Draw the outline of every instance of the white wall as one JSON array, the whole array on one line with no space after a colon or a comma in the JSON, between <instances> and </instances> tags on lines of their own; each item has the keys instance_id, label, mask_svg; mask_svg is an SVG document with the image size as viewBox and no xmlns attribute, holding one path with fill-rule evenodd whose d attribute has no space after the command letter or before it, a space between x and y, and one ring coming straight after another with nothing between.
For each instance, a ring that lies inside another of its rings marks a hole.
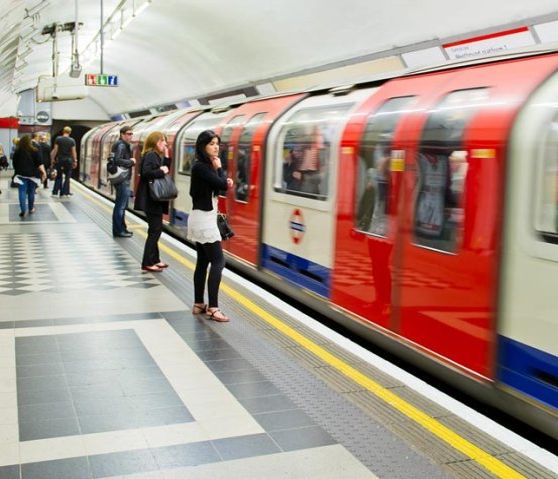
<instances>
[{"instance_id":1,"label":"white wall","mask_svg":"<svg viewBox=\"0 0 558 479\"><path fill-rule=\"evenodd\" d=\"M54 120L88 120L109 121L110 118L107 112L98 103L93 97L86 97L85 99L79 100L75 100L51 102L52 112L52 116Z\"/></svg>"}]
</instances>

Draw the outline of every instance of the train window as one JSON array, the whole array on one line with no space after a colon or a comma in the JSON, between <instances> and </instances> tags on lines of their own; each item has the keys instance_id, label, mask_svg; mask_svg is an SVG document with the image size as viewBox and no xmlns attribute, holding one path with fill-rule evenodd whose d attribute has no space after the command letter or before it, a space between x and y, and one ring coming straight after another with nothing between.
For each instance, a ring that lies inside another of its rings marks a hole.
<instances>
[{"instance_id":1,"label":"train window","mask_svg":"<svg viewBox=\"0 0 558 479\"><path fill-rule=\"evenodd\" d=\"M325 201L328 197L331 146L341 127L345 122L346 113L353 104L341 104L321 107L303 109L294 114L283 126L279 136L283 154L280 163L276 163L274 189L284 193Z\"/></svg>"},{"instance_id":2,"label":"train window","mask_svg":"<svg viewBox=\"0 0 558 479\"><path fill-rule=\"evenodd\" d=\"M229 150L229 145L234 129L245 121L245 115L237 115L232 118L223 128L220 137L221 141L220 145L219 154L221 161L223 171L226 177L228 177L229 165L229 160L232 154ZM226 190L223 190L218 193L222 196L226 196L227 192Z\"/></svg>"},{"instance_id":3,"label":"train window","mask_svg":"<svg viewBox=\"0 0 558 479\"><path fill-rule=\"evenodd\" d=\"M558 114L555 114L545 131L541 134L542 138L541 145L542 159L539 163L538 185L537 192L537 209L535 217L535 227L537 231L541 233L544 240L554 244L558 243Z\"/></svg>"},{"instance_id":4,"label":"train window","mask_svg":"<svg viewBox=\"0 0 558 479\"><path fill-rule=\"evenodd\" d=\"M417 176L414 230L416 244L433 249L452 253L456 252L463 222L463 194L468 167L467 154L463 145L463 138L466 126L482 104L486 103L489 93L487 88L470 89L454 91L445 96L435 108L429 112L427 121L422 134L417 159L418 172Z\"/></svg>"},{"instance_id":5,"label":"train window","mask_svg":"<svg viewBox=\"0 0 558 479\"><path fill-rule=\"evenodd\" d=\"M370 115L361 141L356 185L354 225L357 230L374 235L387 236L387 217L389 210L390 171L391 144L394 131L403 112L408 108L414 97L410 96L389 99L376 111Z\"/></svg>"},{"instance_id":6,"label":"train window","mask_svg":"<svg viewBox=\"0 0 558 479\"><path fill-rule=\"evenodd\" d=\"M255 130L261 124L266 113L258 113L252 117L248 123L244 127L239 140L236 165L235 188L235 198L237 201L248 202L249 196L250 175L251 169L252 143Z\"/></svg>"},{"instance_id":7,"label":"train window","mask_svg":"<svg viewBox=\"0 0 558 479\"><path fill-rule=\"evenodd\" d=\"M195 146L198 134L207 129L213 129L217 125L221 118L219 117L212 117L195 121L188 125L182 133L180 141L177 145L177 173L185 175L190 175L191 169L195 156Z\"/></svg>"}]
</instances>

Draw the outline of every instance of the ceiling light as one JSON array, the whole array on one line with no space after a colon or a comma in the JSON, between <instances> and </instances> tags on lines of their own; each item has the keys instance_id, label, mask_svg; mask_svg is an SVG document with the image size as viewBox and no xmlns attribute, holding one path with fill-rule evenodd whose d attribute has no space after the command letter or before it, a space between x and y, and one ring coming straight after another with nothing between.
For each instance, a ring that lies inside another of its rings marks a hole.
<instances>
[{"instance_id":1,"label":"ceiling light","mask_svg":"<svg viewBox=\"0 0 558 479\"><path fill-rule=\"evenodd\" d=\"M141 13L150 5L151 1L152 0L147 0L136 10L135 15L137 16Z\"/></svg>"}]
</instances>

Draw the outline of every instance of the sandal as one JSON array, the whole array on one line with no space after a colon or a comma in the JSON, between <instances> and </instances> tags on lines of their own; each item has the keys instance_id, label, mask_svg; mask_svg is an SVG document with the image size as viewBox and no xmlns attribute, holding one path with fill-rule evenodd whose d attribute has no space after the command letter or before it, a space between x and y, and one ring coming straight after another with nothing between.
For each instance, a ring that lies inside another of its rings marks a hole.
<instances>
[{"instance_id":1,"label":"sandal","mask_svg":"<svg viewBox=\"0 0 558 479\"><path fill-rule=\"evenodd\" d=\"M151 265L153 266L144 266L140 269L142 269L142 272L160 272L163 270L155 265Z\"/></svg>"},{"instance_id":2,"label":"sandal","mask_svg":"<svg viewBox=\"0 0 558 479\"><path fill-rule=\"evenodd\" d=\"M194 304L192 310L192 314L196 315L199 314L206 313L207 311L207 305L205 304Z\"/></svg>"},{"instance_id":3,"label":"sandal","mask_svg":"<svg viewBox=\"0 0 558 479\"><path fill-rule=\"evenodd\" d=\"M226 316L224 314L219 308L215 308L209 309L209 307L206 311L206 316L207 314L208 319L213 320L217 322L228 322L229 318Z\"/></svg>"}]
</instances>

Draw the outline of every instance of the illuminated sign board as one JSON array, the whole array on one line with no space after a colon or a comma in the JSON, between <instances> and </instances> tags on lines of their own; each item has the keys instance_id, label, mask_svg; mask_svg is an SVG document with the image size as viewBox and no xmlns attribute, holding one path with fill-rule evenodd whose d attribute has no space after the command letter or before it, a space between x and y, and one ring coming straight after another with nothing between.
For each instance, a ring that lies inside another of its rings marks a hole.
<instances>
[{"instance_id":1,"label":"illuminated sign board","mask_svg":"<svg viewBox=\"0 0 558 479\"><path fill-rule=\"evenodd\" d=\"M104 86L113 87L118 86L118 75L96 74L85 74L85 86Z\"/></svg>"}]
</instances>

